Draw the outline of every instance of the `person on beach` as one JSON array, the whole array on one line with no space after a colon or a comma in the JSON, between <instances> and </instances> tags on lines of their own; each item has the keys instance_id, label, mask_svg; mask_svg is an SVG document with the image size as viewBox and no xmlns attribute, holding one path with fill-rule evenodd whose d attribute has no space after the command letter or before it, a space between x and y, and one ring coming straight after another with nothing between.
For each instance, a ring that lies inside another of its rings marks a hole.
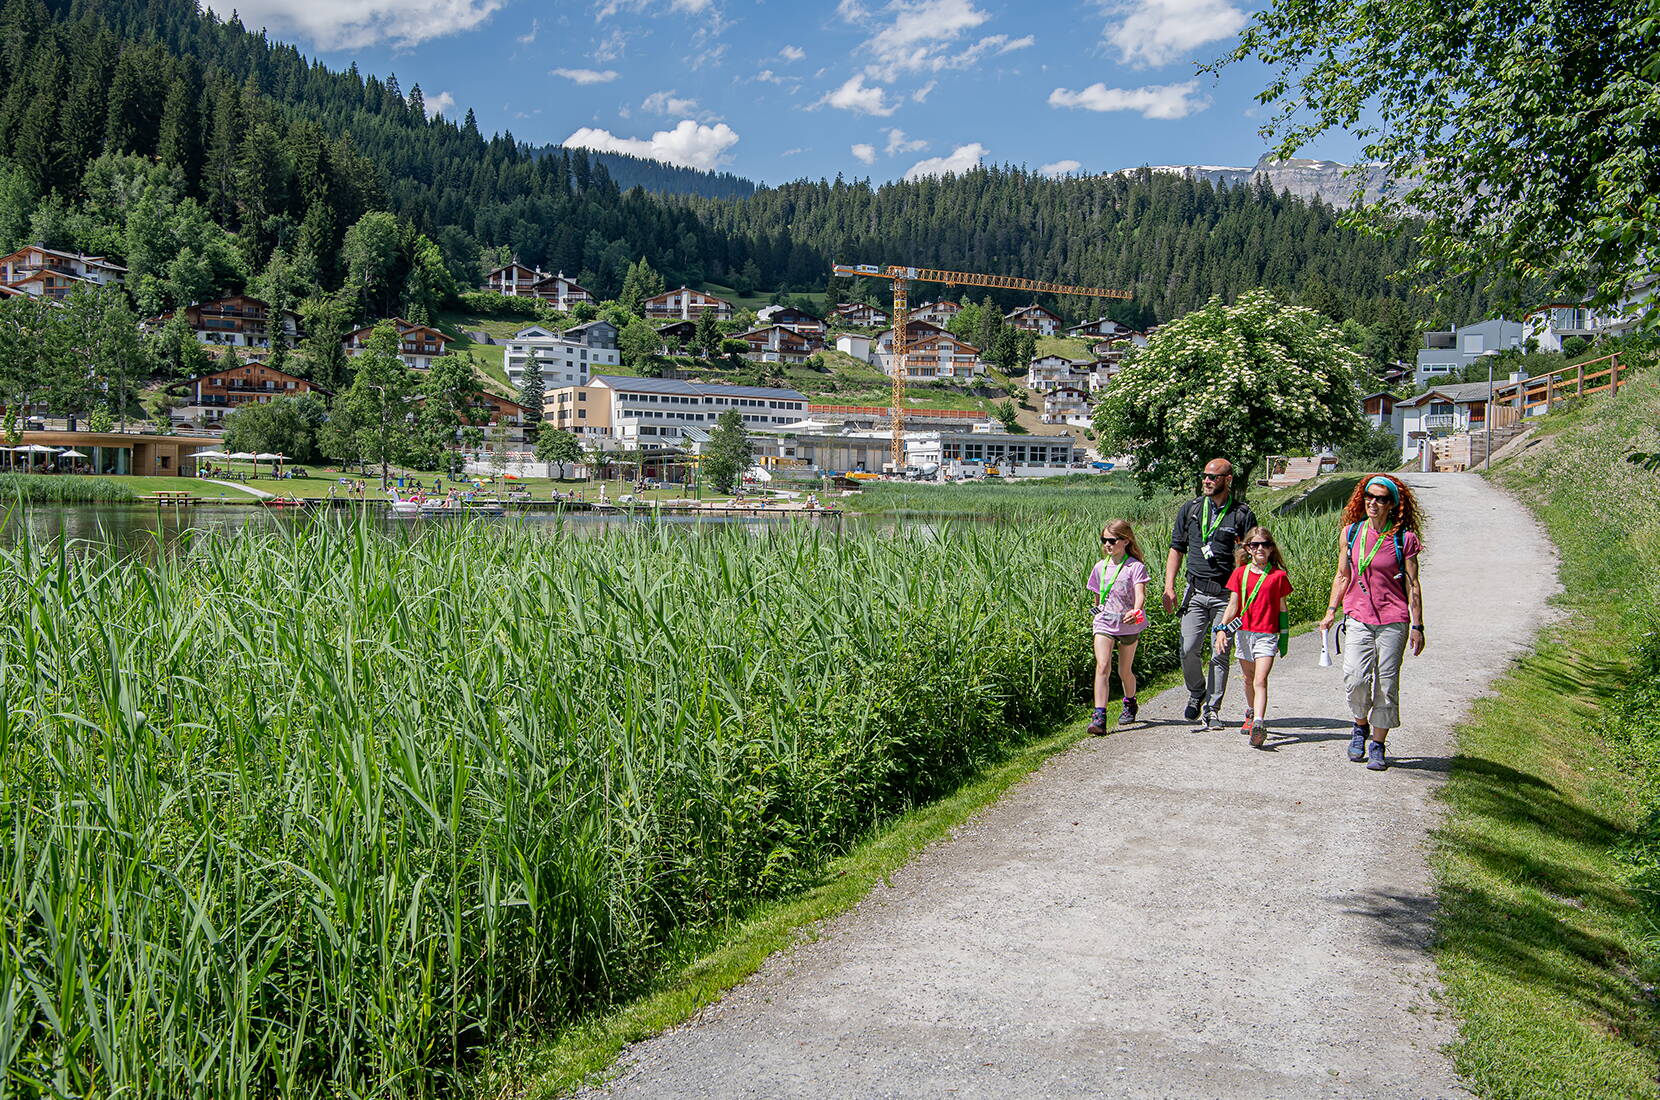
<instances>
[{"instance_id":1,"label":"person on beach","mask_svg":"<svg viewBox=\"0 0 1660 1100\"><path fill-rule=\"evenodd\" d=\"M1292 588L1283 557L1267 527L1257 526L1251 528L1235 553L1236 566L1226 585L1232 594L1223 617L1224 626L1215 629L1214 650L1225 654L1229 635L1235 631L1234 622L1238 620L1236 642L1246 704L1240 732L1249 735L1249 745L1261 749L1267 736L1268 682L1276 657L1283 653L1287 601Z\"/></svg>"},{"instance_id":2,"label":"person on beach","mask_svg":"<svg viewBox=\"0 0 1660 1100\"><path fill-rule=\"evenodd\" d=\"M1121 727L1135 720L1138 708L1136 699L1137 681L1132 667L1140 633L1146 628L1145 601L1150 575L1130 524L1121 518L1109 522L1101 533L1101 556L1090 572L1085 586L1095 597L1092 627L1096 661L1092 719L1087 732L1098 736L1106 733L1106 709L1113 655L1117 648L1119 676L1123 690L1123 706L1117 722Z\"/></svg>"},{"instance_id":3,"label":"person on beach","mask_svg":"<svg viewBox=\"0 0 1660 1100\"><path fill-rule=\"evenodd\" d=\"M1348 758L1378 772L1387 768L1386 738L1399 722L1399 680L1404 653L1420 654L1426 646L1418 558L1421 548L1419 508L1410 488L1393 475L1380 474L1363 480L1350 497L1342 517L1337 570L1320 630L1330 629L1340 606L1346 617L1342 635L1344 680L1353 721Z\"/></svg>"},{"instance_id":4,"label":"person on beach","mask_svg":"<svg viewBox=\"0 0 1660 1100\"><path fill-rule=\"evenodd\" d=\"M1210 729L1222 729L1219 713L1229 674L1228 653L1212 651L1212 633L1229 601L1226 583L1233 570L1236 545L1243 534L1257 524L1249 505L1232 499L1233 468L1229 460L1218 458L1206 463L1201 481L1202 495L1182 505L1176 514L1164 578L1163 606L1166 612L1180 614L1183 676L1189 697L1183 717L1189 721L1199 720L1203 711L1203 725ZM1187 582L1179 602L1176 595L1176 575L1184 557L1187 562Z\"/></svg>"}]
</instances>

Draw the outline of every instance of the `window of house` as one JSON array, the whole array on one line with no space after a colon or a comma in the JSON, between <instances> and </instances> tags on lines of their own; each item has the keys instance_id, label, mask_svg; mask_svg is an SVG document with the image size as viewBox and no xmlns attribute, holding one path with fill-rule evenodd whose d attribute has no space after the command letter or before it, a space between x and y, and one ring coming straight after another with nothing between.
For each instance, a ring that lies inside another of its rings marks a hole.
<instances>
[{"instance_id":1,"label":"window of house","mask_svg":"<svg viewBox=\"0 0 1660 1100\"><path fill-rule=\"evenodd\" d=\"M1431 402L1429 409L1430 415L1451 415L1454 411L1454 404L1450 402Z\"/></svg>"}]
</instances>

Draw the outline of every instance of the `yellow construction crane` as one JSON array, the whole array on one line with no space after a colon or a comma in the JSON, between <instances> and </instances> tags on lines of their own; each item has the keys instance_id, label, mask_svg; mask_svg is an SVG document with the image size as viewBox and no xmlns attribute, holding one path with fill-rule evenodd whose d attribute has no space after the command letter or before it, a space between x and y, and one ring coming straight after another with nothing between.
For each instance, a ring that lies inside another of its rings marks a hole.
<instances>
[{"instance_id":1,"label":"yellow construction crane","mask_svg":"<svg viewBox=\"0 0 1660 1100\"><path fill-rule=\"evenodd\" d=\"M892 400L892 431L891 460L894 473L904 470L904 450L903 429L908 347L908 292L910 282L940 283L950 286L977 286L1057 294L1122 299L1133 298L1128 291L1066 285L1022 278L901 266L853 265L833 264L834 275L890 279L893 283Z\"/></svg>"}]
</instances>

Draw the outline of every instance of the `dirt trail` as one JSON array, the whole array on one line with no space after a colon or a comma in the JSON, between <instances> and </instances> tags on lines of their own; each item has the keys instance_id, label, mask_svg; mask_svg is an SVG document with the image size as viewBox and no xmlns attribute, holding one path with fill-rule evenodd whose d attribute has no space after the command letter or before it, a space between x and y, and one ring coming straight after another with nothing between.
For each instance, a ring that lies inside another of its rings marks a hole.
<instances>
[{"instance_id":1,"label":"dirt trail","mask_svg":"<svg viewBox=\"0 0 1660 1100\"><path fill-rule=\"evenodd\" d=\"M1453 1038L1426 950L1434 907L1424 849L1452 752L1450 727L1537 630L1556 582L1552 548L1524 508L1472 475L1409 475L1431 517L1424 566L1429 650L1407 663L1394 767L1376 774L1348 761L1340 669L1317 668L1318 636L1299 637L1274 676L1274 751L1253 752L1236 731L1196 732L1181 719L1182 689L1143 703L1146 727L1078 745L909 865L810 944L771 960L759 974L686 1026L627 1051L619 1078L599 1095L619 1097L1321 1097L1464 1097L1441 1047ZM1226 709L1236 722L1242 702L1235 671Z\"/></svg>"}]
</instances>

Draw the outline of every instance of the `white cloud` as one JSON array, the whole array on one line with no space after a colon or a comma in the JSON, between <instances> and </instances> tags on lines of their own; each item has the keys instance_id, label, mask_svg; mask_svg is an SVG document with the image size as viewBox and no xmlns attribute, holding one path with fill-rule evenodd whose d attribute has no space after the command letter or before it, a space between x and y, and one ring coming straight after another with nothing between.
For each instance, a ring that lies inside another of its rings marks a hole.
<instances>
[{"instance_id":1,"label":"white cloud","mask_svg":"<svg viewBox=\"0 0 1660 1100\"><path fill-rule=\"evenodd\" d=\"M594 48L591 57L594 62L601 64L618 59L623 56L629 36L619 27L609 32Z\"/></svg>"},{"instance_id":2,"label":"white cloud","mask_svg":"<svg viewBox=\"0 0 1660 1100\"><path fill-rule=\"evenodd\" d=\"M539 32L539 19L533 18L531 30L523 35L518 36L517 41L521 44L531 44L535 42Z\"/></svg>"},{"instance_id":3,"label":"white cloud","mask_svg":"<svg viewBox=\"0 0 1660 1100\"><path fill-rule=\"evenodd\" d=\"M925 159L912 166L905 174L904 179L910 181L929 176L935 176L949 173L962 174L976 167L989 150L980 143L972 143L967 145L958 146L950 155Z\"/></svg>"},{"instance_id":4,"label":"white cloud","mask_svg":"<svg viewBox=\"0 0 1660 1100\"><path fill-rule=\"evenodd\" d=\"M887 9L894 14L893 21L870 38L862 48L874 58L868 70L873 77L882 72L891 80L900 72L929 70L941 59L940 48L989 20L990 14L974 7L971 0L894 0Z\"/></svg>"},{"instance_id":5,"label":"white cloud","mask_svg":"<svg viewBox=\"0 0 1660 1100\"><path fill-rule=\"evenodd\" d=\"M937 87L938 81L934 80L930 80L912 93L911 98L914 102L920 103L925 102L929 94Z\"/></svg>"},{"instance_id":6,"label":"white cloud","mask_svg":"<svg viewBox=\"0 0 1660 1100\"><path fill-rule=\"evenodd\" d=\"M907 139L903 130L896 128L891 128L886 131L887 135L887 141L883 151L890 156L924 150L929 145L927 141L919 139Z\"/></svg>"},{"instance_id":7,"label":"white cloud","mask_svg":"<svg viewBox=\"0 0 1660 1100\"><path fill-rule=\"evenodd\" d=\"M855 74L835 90L827 94L819 103L857 113L883 117L891 116L898 107L887 102L884 88L864 85L864 74Z\"/></svg>"},{"instance_id":8,"label":"white cloud","mask_svg":"<svg viewBox=\"0 0 1660 1100\"><path fill-rule=\"evenodd\" d=\"M1109 88L1099 82L1076 92L1058 88L1049 95L1048 102L1051 107L1080 108L1099 112L1118 111L1135 111L1150 119L1171 120L1183 118L1209 107L1209 99L1199 94L1197 79L1174 84L1129 89Z\"/></svg>"},{"instance_id":9,"label":"white cloud","mask_svg":"<svg viewBox=\"0 0 1660 1100\"><path fill-rule=\"evenodd\" d=\"M325 51L363 48L388 41L399 47L412 47L424 41L472 29L502 7L505 0L335 0L329 4L311 0L204 0L205 6L224 18L236 11L247 26L297 33Z\"/></svg>"},{"instance_id":10,"label":"white cloud","mask_svg":"<svg viewBox=\"0 0 1660 1100\"><path fill-rule=\"evenodd\" d=\"M1078 170L1082 163L1074 159L1066 159L1040 166L1037 172L1046 176L1060 176L1069 174Z\"/></svg>"},{"instance_id":11,"label":"white cloud","mask_svg":"<svg viewBox=\"0 0 1660 1100\"><path fill-rule=\"evenodd\" d=\"M685 116L693 114L698 110L698 104L695 99L678 97L673 90L654 92L647 96L640 105L642 110L655 114L671 116Z\"/></svg>"},{"instance_id":12,"label":"white cloud","mask_svg":"<svg viewBox=\"0 0 1660 1100\"><path fill-rule=\"evenodd\" d=\"M866 165L873 164L876 158L876 150L872 144L864 143L851 145L851 152L854 157Z\"/></svg>"},{"instance_id":13,"label":"white cloud","mask_svg":"<svg viewBox=\"0 0 1660 1100\"><path fill-rule=\"evenodd\" d=\"M1140 67L1158 67L1179 59L1202 45L1227 38L1239 32L1247 22L1247 14L1225 0L1109 0L1103 5L1110 15L1122 17L1106 25L1105 40L1118 50L1123 61Z\"/></svg>"},{"instance_id":14,"label":"white cloud","mask_svg":"<svg viewBox=\"0 0 1660 1100\"><path fill-rule=\"evenodd\" d=\"M805 50L793 45L786 45L779 50L780 56L789 61L798 61L803 59L806 55Z\"/></svg>"},{"instance_id":15,"label":"white cloud","mask_svg":"<svg viewBox=\"0 0 1660 1100\"><path fill-rule=\"evenodd\" d=\"M610 82L616 79L619 74L613 70L598 71L590 69L555 68L550 71L550 75L558 76L572 81L580 85L585 85Z\"/></svg>"},{"instance_id":16,"label":"white cloud","mask_svg":"<svg viewBox=\"0 0 1660 1100\"><path fill-rule=\"evenodd\" d=\"M656 132L648 139L621 138L603 129L585 127L579 129L564 141L562 145L626 154L660 160L677 165L705 170L715 169L726 160L725 151L739 141L739 135L723 122L710 127L684 118L673 130Z\"/></svg>"},{"instance_id":17,"label":"white cloud","mask_svg":"<svg viewBox=\"0 0 1660 1100\"><path fill-rule=\"evenodd\" d=\"M798 155L805 152L809 151L809 147L794 147L784 151L779 154L780 158L786 158Z\"/></svg>"},{"instance_id":18,"label":"white cloud","mask_svg":"<svg viewBox=\"0 0 1660 1100\"><path fill-rule=\"evenodd\" d=\"M441 112L448 114L452 112L456 102L453 94L447 90L434 96L424 96L424 102L426 114L430 118Z\"/></svg>"}]
</instances>

